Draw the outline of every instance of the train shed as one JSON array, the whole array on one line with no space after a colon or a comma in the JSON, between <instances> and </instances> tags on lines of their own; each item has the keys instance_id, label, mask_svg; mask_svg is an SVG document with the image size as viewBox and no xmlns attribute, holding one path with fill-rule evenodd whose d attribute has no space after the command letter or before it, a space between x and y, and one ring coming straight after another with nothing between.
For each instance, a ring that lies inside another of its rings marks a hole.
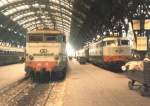
<instances>
[{"instance_id":1,"label":"train shed","mask_svg":"<svg viewBox=\"0 0 150 106\"><path fill-rule=\"evenodd\" d=\"M150 0L0 0L0 106L102 106L150 106L150 59Z\"/></svg>"}]
</instances>

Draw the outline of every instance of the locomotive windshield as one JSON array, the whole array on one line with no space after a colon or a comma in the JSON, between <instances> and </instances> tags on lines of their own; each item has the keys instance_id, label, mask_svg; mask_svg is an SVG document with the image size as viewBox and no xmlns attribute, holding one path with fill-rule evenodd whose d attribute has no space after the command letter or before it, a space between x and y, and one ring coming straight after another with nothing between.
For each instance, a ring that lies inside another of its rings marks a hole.
<instances>
[{"instance_id":1,"label":"locomotive windshield","mask_svg":"<svg viewBox=\"0 0 150 106\"><path fill-rule=\"evenodd\" d=\"M65 36L58 34L45 34L41 35L29 35L28 42L65 42Z\"/></svg>"},{"instance_id":2,"label":"locomotive windshield","mask_svg":"<svg viewBox=\"0 0 150 106\"><path fill-rule=\"evenodd\" d=\"M115 40L109 40L111 41L107 41L107 46L115 46L116 44Z\"/></svg>"},{"instance_id":3,"label":"locomotive windshield","mask_svg":"<svg viewBox=\"0 0 150 106\"><path fill-rule=\"evenodd\" d=\"M121 40L121 45L129 45L129 41L127 40Z\"/></svg>"},{"instance_id":4,"label":"locomotive windshield","mask_svg":"<svg viewBox=\"0 0 150 106\"><path fill-rule=\"evenodd\" d=\"M45 40L49 42L53 41L58 42L65 42L65 39L63 35L44 35Z\"/></svg>"},{"instance_id":5,"label":"locomotive windshield","mask_svg":"<svg viewBox=\"0 0 150 106\"><path fill-rule=\"evenodd\" d=\"M32 42L38 42L43 41L43 37L42 36L38 36L32 35L34 36L29 36L29 41Z\"/></svg>"},{"instance_id":6,"label":"locomotive windshield","mask_svg":"<svg viewBox=\"0 0 150 106\"><path fill-rule=\"evenodd\" d=\"M55 36L50 36L52 35L48 36L50 35L46 36L45 35L45 40L48 41L57 41L57 37Z\"/></svg>"},{"instance_id":7,"label":"locomotive windshield","mask_svg":"<svg viewBox=\"0 0 150 106\"><path fill-rule=\"evenodd\" d=\"M118 45L129 45L129 41L127 40L118 40Z\"/></svg>"}]
</instances>

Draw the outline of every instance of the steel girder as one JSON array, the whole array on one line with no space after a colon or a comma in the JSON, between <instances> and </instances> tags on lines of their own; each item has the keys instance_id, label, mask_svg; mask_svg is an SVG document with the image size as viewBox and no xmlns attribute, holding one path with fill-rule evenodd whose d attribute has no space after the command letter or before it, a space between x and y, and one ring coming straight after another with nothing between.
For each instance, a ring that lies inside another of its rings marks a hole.
<instances>
[{"instance_id":1,"label":"steel girder","mask_svg":"<svg viewBox=\"0 0 150 106\"><path fill-rule=\"evenodd\" d=\"M37 28L38 25L41 25L41 23L34 23L30 25L27 27L26 28L29 29L29 31L34 29L34 28ZM66 30L67 31L71 30L68 28L68 26L66 27L66 26L64 26L64 29L60 29L60 27L63 27L58 25L57 27L59 30ZM33 28L33 29L32 29Z\"/></svg>"},{"instance_id":2,"label":"steel girder","mask_svg":"<svg viewBox=\"0 0 150 106\"><path fill-rule=\"evenodd\" d=\"M75 23L76 21L78 25L81 21L82 19L83 21L84 17L83 18L81 14L80 16L81 12L79 14L77 11L73 11L70 7L69 9L68 7L57 3L51 2L49 2L49 6L57 6L57 9L60 5L60 9L61 8L71 13L76 14L74 15L69 14L71 15L67 14L69 13L64 13L58 10L54 10L52 9L49 11L54 11L58 13L58 12L64 14L69 17L75 20ZM33 5L31 4L36 3L30 0L22 0L24 1L20 1L14 2L10 4L8 4L0 8L2 11L6 11L13 8L23 5ZM39 3L40 0L35 1L38 3ZM18 16L20 12L25 12L23 11L19 11ZM13 15L16 13L12 14L9 16L12 17L12 15ZM62 19L67 20L65 18ZM72 3L71 1L70 3ZM83 12L82 14L84 14Z\"/></svg>"}]
</instances>

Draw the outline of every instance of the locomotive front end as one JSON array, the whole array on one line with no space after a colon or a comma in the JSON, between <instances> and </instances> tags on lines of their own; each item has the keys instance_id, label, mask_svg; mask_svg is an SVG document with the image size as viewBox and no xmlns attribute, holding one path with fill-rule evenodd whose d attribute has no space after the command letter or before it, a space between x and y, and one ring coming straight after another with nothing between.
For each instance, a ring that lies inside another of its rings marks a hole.
<instances>
[{"instance_id":1,"label":"locomotive front end","mask_svg":"<svg viewBox=\"0 0 150 106\"><path fill-rule=\"evenodd\" d=\"M63 72L64 68L65 68L67 63L67 59L65 47L65 36L64 36L59 33L53 33L47 32L39 33L35 32L37 33L32 33L28 35L28 39L26 45L26 59L25 70L30 76L30 73L34 74L34 75L38 73L40 74L43 73L47 73L46 75L50 76L53 72Z\"/></svg>"},{"instance_id":2,"label":"locomotive front end","mask_svg":"<svg viewBox=\"0 0 150 106\"><path fill-rule=\"evenodd\" d=\"M129 40L126 38L117 38L113 37L115 38L110 38L105 40L106 45L103 47L103 59L104 63L109 64L111 66L118 65L119 67L121 66L131 58L131 49L129 44Z\"/></svg>"}]
</instances>

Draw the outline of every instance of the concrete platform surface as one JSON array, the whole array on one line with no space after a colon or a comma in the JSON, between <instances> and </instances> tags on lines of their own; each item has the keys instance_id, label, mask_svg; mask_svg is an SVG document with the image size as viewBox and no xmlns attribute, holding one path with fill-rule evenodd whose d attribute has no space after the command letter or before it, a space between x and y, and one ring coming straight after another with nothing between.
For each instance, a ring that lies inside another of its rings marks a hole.
<instances>
[{"instance_id":1,"label":"concrete platform surface","mask_svg":"<svg viewBox=\"0 0 150 106\"><path fill-rule=\"evenodd\" d=\"M14 64L14 65L0 66L0 89L10 84L19 80L23 78L25 74L24 69L24 64Z\"/></svg>"},{"instance_id":2,"label":"concrete platform surface","mask_svg":"<svg viewBox=\"0 0 150 106\"><path fill-rule=\"evenodd\" d=\"M65 83L66 83L66 87L64 99L64 106L150 106L150 98L148 97L144 97L140 96L139 91L137 90L132 91L128 89L128 79L123 75L115 73L108 71L105 70L90 64L80 65L77 62L73 61L71 62L70 63L70 70Z\"/></svg>"}]
</instances>

